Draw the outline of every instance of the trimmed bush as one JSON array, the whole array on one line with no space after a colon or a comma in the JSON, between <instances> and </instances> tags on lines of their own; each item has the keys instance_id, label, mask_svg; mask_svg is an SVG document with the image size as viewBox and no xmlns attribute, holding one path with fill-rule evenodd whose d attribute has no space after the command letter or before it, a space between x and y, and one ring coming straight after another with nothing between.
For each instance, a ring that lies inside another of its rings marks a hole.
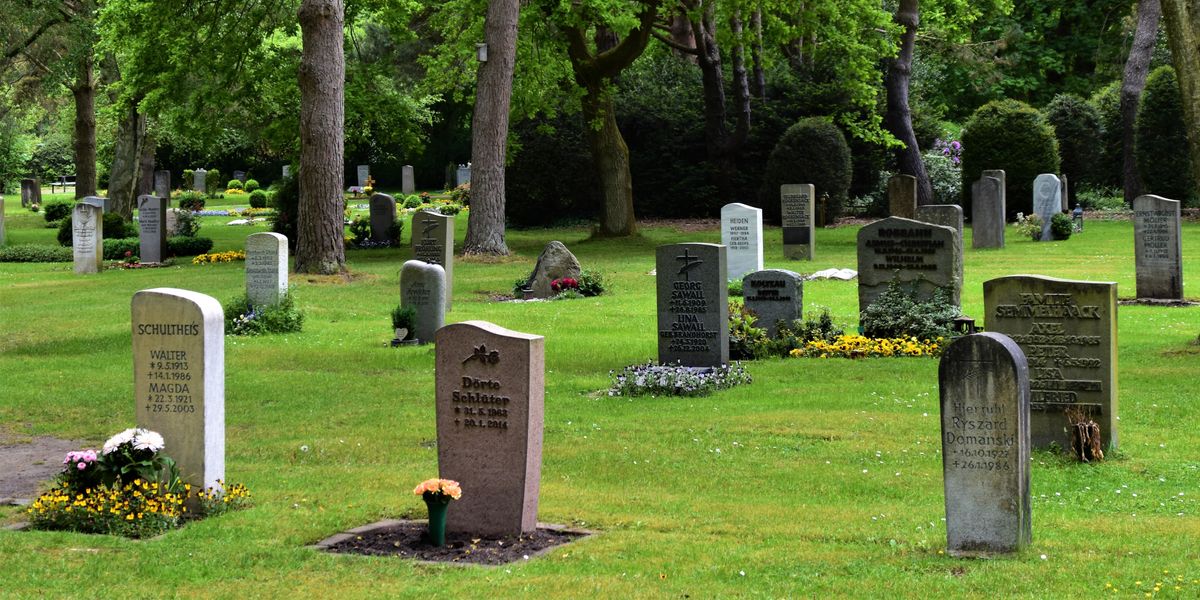
<instances>
[{"instance_id":1,"label":"trimmed bush","mask_svg":"<svg viewBox=\"0 0 1200 600\"><path fill-rule=\"evenodd\" d=\"M1070 183L1069 190L1071 206L1077 196L1076 192L1081 183L1094 181L1094 173L1100 156L1101 144L1101 128L1099 111L1082 98L1071 94L1058 94L1042 111L1047 122L1053 126L1059 149L1061 172L1068 176Z\"/></svg>"},{"instance_id":2,"label":"trimmed bush","mask_svg":"<svg viewBox=\"0 0 1200 600\"><path fill-rule=\"evenodd\" d=\"M43 205L43 214L44 218L47 223L53 223L69 217L73 209L73 204L69 202L59 201L52 201Z\"/></svg>"},{"instance_id":3,"label":"trimmed bush","mask_svg":"<svg viewBox=\"0 0 1200 600\"><path fill-rule=\"evenodd\" d=\"M1123 152L1122 125L1120 111L1120 81L1115 81L1097 91L1088 101L1096 110L1100 120L1100 144L1098 160L1092 172L1092 182L1097 185L1120 188L1123 182Z\"/></svg>"},{"instance_id":4,"label":"trimmed bush","mask_svg":"<svg viewBox=\"0 0 1200 600\"><path fill-rule=\"evenodd\" d=\"M115 213L103 213L103 235L105 239L118 239L139 236L137 225L127 224L121 216ZM73 245L72 221L69 217L60 221L57 235L57 239L60 245L69 247Z\"/></svg>"},{"instance_id":5,"label":"trimmed bush","mask_svg":"<svg viewBox=\"0 0 1200 600\"><path fill-rule=\"evenodd\" d=\"M1006 208L1010 220L1019 212L1032 213L1033 180L1041 173L1058 173L1060 161L1054 131L1037 110L1024 103L1013 100L992 101L977 109L964 126L961 139L963 145L962 176L964 214L970 214L971 184L979 178L983 170L1002 169L1006 171Z\"/></svg>"},{"instance_id":6,"label":"trimmed bush","mask_svg":"<svg viewBox=\"0 0 1200 600\"><path fill-rule=\"evenodd\" d=\"M213 247L213 242L210 238L198 237L174 236L167 239L168 254L174 256L195 256L206 253Z\"/></svg>"},{"instance_id":7,"label":"trimmed bush","mask_svg":"<svg viewBox=\"0 0 1200 600\"><path fill-rule=\"evenodd\" d=\"M295 307L294 299L290 291L277 304L253 305L246 296L241 296L225 304L225 334L230 335L256 335L274 333L288 333L301 331L304 318L304 313Z\"/></svg>"},{"instance_id":8,"label":"trimmed bush","mask_svg":"<svg viewBox=\"0 0 1200 600\"><path fill-rule=\"evenodd\" d=\"M267 204L267 195L265 191L256 188L249 194L249 203L252 208L266 208Z\"/></svg>"},{"instance_id":9,"label":"trimmed bush","mask_svg":"<svg viewBox=\"0 0 1200 600\"><path fill-rule=\"evenodd\" d=\"M206 171L205 182L208 195L210 196L214 196L218 193L219 183L221 176L220 172L216 169Z\"/></svg>"},{"instance_id":10,"label":"trimmed bush","mask_svg":"<svg viewBox=\"0 0 1200 600\"><path fill-rule=\"evenodd\" d=\"M934 340L953 337L953 320L961 315L961 311L951 303L949 293L944 290L937 290L931 299L918 302L915 293L897 281L892 281L884 292L861 313L860 322L864 336L871 338L911 338Z\"/></svg>"},{"instance_id":11,"label":"trimmed bush","mask_svg":"<svg viewBox=\"0 0 1200 600\"><path fill-rule=\"evenodd\" d=\"M206 199L203 193L195 191L184 191L179 195L177 205L181 209L191 211L199 211L204 209Z\"/></svg>"},{"instance_id":12,"label":"trimmed bush","mask_svg":"<svg viewBox=\"0 0 1200 600\"><path fill-rule=\"evenodd\" d=\"M231 179L233 180L228 181L226 188L231 189L244 190L244 184L240 180L236 179Z\"/></svg>"},{"instance_id":13,"label":"trimmed bush","mask_svg":"<svg viewBox=\"0 0 1200 600\"><path fill-rule=\"evenodd\" d=\"M184 169L182 178L183 176L180 187L182 191L190 191L193 189L194 177L194 170L190 169Z\"/></svg>"},{"instance_id":14,"label":"trimmed bush","mask_svg":"<svg viewBox=\"0 0 1200 600\"><path fill-rule=\"evenodd\" d=\"M843 133L826 117L810 117L799 121L788 129L779 140L770 155L759 194L759 205L773 222L778 222L780 215L780 186L784 184L809 183L814 185L818 200L828 193L829 202L825 211L828 222L840 215L848 197L852 171L850 150Z\"/></svg>"},{"instance_id":15,"label":"trimmed bush","mask_svg":"<svg viewBox=\"0 0 1200 600\"><path fill-rule=\"evenodd\" d=\"M404 209L412 209L416 208L422 204L421 198L415 194L407 196L404 200L402 205Z\"/></svg>"},{"instance_id":16,"label":"trimmed bush","mask_svg":"<svg viewBox=\"0 0 1200 600\"><path fill-rule=\"evenodd\" d=\"M1182 99L1174 69L1169 66L1156 68L1149 76L1141 98L1135 125L1135 145L1138 170L1145 188L1145 192L1183 201L1192 198L1194 187L1190 166L1190 155L1182 106Z\"/></svg>"},{"instance_id":17,"label":"trimmed bush","mask_svg":"<svg viewBox=\"0 0 1200 600\"><path fill-rule=\"evenodd\" d=\"M139 255L140 251L140 240L137 238L120 238L118 239L105 239L103 242L103 258L106 260L124 260L128 251L130 257L135 257Z\"/></svg>"},{"instance_id":18,"label":"trimmed bush","mask_svg":"<svg viewBox=\"0 0 1200 600\"><path fill-rule=\"evenodd\" d=\"M18 244L0 247L0 262L70 262L74 259L72 249L59 246L51 246L35 244Z\"/></svg>"},{"instance_id":19,"label":"trimmed bush","mask_svg":"<svg viewBox=\"0 0 1200 600\"><path fill-rule=\"evenodd\" d=\"M244 184L245 191L249 192L253 192L257 190L261 187L258 181L254 179L248 179Z\"/></svg>"},{"instance_id":20,"label":"trimmed bush","mask_svg":"<svg viewBox=\"0 0 1200 600\"><path fill-rule=\"evenodd\" d=\"M961 183L961 170L952 157L935 151L922 154L922 159L929 177L936 204L960 204L961 200L960 196L962 188ZM886 190L886 182L883 187Z\"/></svg>"},{"instance_id":21,"label":"trimmed bush","mask_svg":"<svg viewBox=\"0 0 1200 600\"><path fill-rule=\"evenodd\" d=\"M1054 240L1066 240L1070 238L1073 232L1073 223L1072 219L1069 215L1062 213L1055 213L1051 219L1051 235Z\"/></svg>"}]
</instances>

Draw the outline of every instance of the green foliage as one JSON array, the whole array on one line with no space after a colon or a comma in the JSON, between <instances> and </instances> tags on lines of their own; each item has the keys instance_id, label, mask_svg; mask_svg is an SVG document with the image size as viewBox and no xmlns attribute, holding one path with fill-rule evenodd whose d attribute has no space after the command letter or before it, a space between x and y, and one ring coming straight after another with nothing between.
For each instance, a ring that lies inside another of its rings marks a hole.
<instances>
[{"instance_id":1,"label":"green foliage","mask_svg":"<svg viewBox=\"0 0 1200 600\"><path fill-rule=\"evenodd\" d=\"M51 201L44 204L42 208L44 218L47 223L54 223L62 219L70 217L73 209L73 203L62 201Z\"/></svg>"},{"instance_id":2,"label":"green foliage","mask_svg":"<svg viewBox=\"0 0 1200 600\"><path fill-rule=\"evenodd\" d=\"M861 313L860 322L864 336L871 338L887 338L910 337L933 340L952 337L953 333L953 320L961 315L961 311L951 303L949 293L939 289L931 299L920 302L916 300L915 292L906 289L896 281L892 281L884 292Z\"/></svg>"},{"instance_id":3,"label":"green foliage","mask_svg":"<svg viewBox=\"0 0 1200 600\"><path fill-rule=\"evenodd\" d=\"M249 195L249 203L252 208L266 208L268 200L267 198L267 194L264 190L256 188Z\"/></svg>"},{"instance_id":4,"label":"green foliage","mask_svg":"<svg viewBox=\"0 0 1200 600\"><path fill-rule=\"evenodd\" d=\"M598 296L606 292L608 287L608 283L603 272L595 270L583 269L577 279L578 287L578 292L583 296L587 297Z\"/></svg>"},{"instance_id":5,"label":"green foliage","mask_svg":"<svg viewBox=\"0 0 1200 600\"><path fill-rule=\"evenodd\" d=\"M1033 241L1041 241L1042 223L1040 216L1036 214L1032 214L1026 215L1022 214L1016 219L1015 228L1019 236L1029 238Z\"/></svg>"},{"instance_id":6,"label":"green foliage","mask_svg":"<svg viewBox=\"0 0 1200 600\"><path fill-rule=\"evenodd\" d=\"M206 197L203 193L195 191L184 191L179 196L177 200L177 206L181 209L188 211L200 211L204 209L206 202Z\"/></svg>"},{"instance_id":7,"label":"green foliage","mask_svg":"<svg viewBox=\"0 0 1200 600\"><path fill-rule=\"evenodd\" d=\"M0 262L70 262L74 259L72 249L62 246L53 246L37 244L13 244L0 247Z\"/></svg>"},{"instance_id":8,"label":"green foliage","mask_svg":"<svg viewBox=\"0 0 1200 600\"><path fill-rule=\"evenodd\" d=\"M219 183L221 179L221 174L219 170L215 169L206 170L205 180L205 184L208 196L213 197L219 194L222 188L219 188Z\"/></svg>"},{"instance_id":9,"label":"green foliage","mask_svg":"<svg viewBox=\"0 0 1200 600\"><path fill-rule=\"evenodd\" d=\"M744 283L742 279L736 278L728 281L727 295L731 297L743 297L743 287Z\"/></svg>"},{"instance_id":10,"label":"green foliage","mask_svg":"<svg viewBox=\"0 0 1200 600\"><path fill-rule=\"evenodd\" d=\"M137 238L119 238L115 239L107 238L103 240L103 260L123 260L127 258L136 257L140 254L140 240Z\"/></svg>"},{"instance_id":11,"label":"green foliage","mask_svg":"<svg viewBox=\"0 0 1200 600\"><path fill-rule=\"evenodd\" d=\"M1096 185L1094 186L1081 186L1078 192L1078 203L1085 211L1117 211L1125 208L1122 189L1118 187L1112 187Z\"/></svg>"},{"instance_id":12,"label":"green foliage","mask_svg":"<svg viewBox=\"0 0 1200 600\"><path fill-rule=\"evenodd\" d=\"M1066 240L1071 237L1073 230L1073 224L1072 217L1063 213L1056 213L1052 216L1050 229L1053 240Z\"/></svg>"},{"instance_id":13,"label":"green foliage","mask_svg":"<svg viewBox=\"0 0 1200 600\"><path fill-rule=\"evenodd\" d=\"M391 320L393 329L399 329L403 328L408 330L408 337L405 339L411 339L413 336L416 317L416 310L412 307L404 307L397 305L391 312Z\"/></svg>"},{"instance_id":14,"label":"green foliage","mask_svg":"<svg viewBox=\"0 0 1200 600\"><path fill-rule=\"evenodd\" d=\"M408 209L412 209L416 208L422 204L421 198L415 194L411 194L404 199L402 204L403 208Z\"/></svg>"},{"instance_id":15,"label":"green foliage","mask_svg":"<svg viewBox=\"0 0 1200 600\"><path fill-rule=\"evenodd\" d=\"M192 191L194 180L194 170L190 169L183 169L183 178L180 187L183 191Z\"/></svg>"},{"instance_id":16,"label":"green foliage","mask_svg":"<svg viewBox=\"0 0 1200 600\"><path fill-rule=\"evenodd\" d=\"M468 182L457 186L450 193L450 198L451 202L464 206L468 206L470 204L471 192L471 184Z\"/></svg>"},{"instance_id":17,"label":"green foliage","mask_svg":"<svg viewBox=\"0 0 1200 600\"><path fill-rule=\"evenodd\" d=\"M456 203L447 203L438 205L437 210L443 215L456 215L463 210L463 206Z\"/></svg>"},{"instance_id":18,"label":"green foliage","mask_svg":"<svg viewBox=\"0 0 1200 600\"><path fill-rule=\"evenodd\" d=\"M366 216L358 215L351 222L348 227L351 238L351 243L356 246L360 246L365 242L369 241L371 236L370 220Z\"/></svg>"},{"instance_id":19,"label":"green foliage","mask_svg":"<svg viewBox=\"0 0 1200 600\"><path fill-rule=\"evenodd\" d=\"M705 396L720 390L751 383L752 378L740 364L736 363L705 369L676 365L659 365L652 363L628 366L619 371L609 371L613 380L608 392L609 397L622 396L628 397L645 396L682 396L686 397Z\"/></svg>"},{"instance_id":20,"label":"green foliage","mask_svg":"<svg viewBox=\"0 0 1200 600\"><path fill-rule=\"evenodd\" d=\"M1015 100L992 101L976 110L966 124L962 133L963 154L962 158L963 208L965 214L970 214L971 184L979 179L983 170L1002 169L1006 171L1006 209L1010 220L1018 212L1030 213L1032 209L1033 180L1041 173L1058 173L1059 165L1058 149L1053 129L1036 109Z\"/></svg>"},{"instance_id":21,"label":"green foliage","mask_svg":"<svg viewBox=\"0 0 1200 600\"><path fill-rule=\"evenodd\" d=\"M809 341L822 341L830 343L834 343L840 335L844 335L844 330L833 322L828 309L824 309L818 318L799 319L788 323L780 323L776 337L769 342L767 353L772 356L788 357L792 350L804 348Z\"/></svg>"},{"instance_id":22,"label":"green foliage","mask_svg":"<svg viewBox=\"0 0 1200 600\"><path fill-rule=\"evenodd\" d=\"M745 308L744 304L740 302L730 301L728 312L729 342L729 355L732 360L750 360L765 357L768 351L769 340L766 329L756 327L757 317L754 313Z\"/></svg>"},{"instance_id":23,"label":"green foliage","mask_svg":"<svg viewBox=\"0 0 1200 600\"><path fill-rule=\"evenodd\" d=\"M921 155L932 187L936 204L960 204L962 189L962 172L960 166L954 163L952 158L939 152L926 152Z\"/></svg>"},{"instance_id":24,"label":"green foliage","mask_svg":"<svg viewBox=\"0 0 1200 600\"><path fill-rule=\"evenodd\" d=\"M814 117L801 120L787 130L776 145L769 158L759 194L760 206L764 207L764 213L773 212L778 215L780 185L800 182L795 179L804 173L804 183L812 183L815 187L818 198L827 194L829 198L825 216L830 220L839 216L847 200L851 177L851 162L850 151L843 133L827 118Z\"/></svg>"},{"instance_id":25,"label":"green foliage","mask_svg":"<svg viewBox=\"0 0 1200 600\"><path fill-rule=\"evenodd\" d=\"M1123 179L1123 142L1122 121L1120 111L1120 81L1114 81L1093 94L1088 102L1094 107L1099 117L1100 135L1097 161L1092 171L1091 182L1097 185L1121 188ZM1085 186L1072 186L1081 194Z\"/></svg>"},{"instance_id":26,"label":"green foliage","mask_svg":"<svg viewBox=\"0 0 1200 600\"><path fill-rule=\"evenodd\" d=\"M304 318L304 313L295 307L293 296L290 291L283 296L278 304L252 305L247 296L241 296L225 305L225 334L230 335L255 335L275 333L289 333L301 331Z\"/></svg>"},{"instance_id":27,"label":"green foliage","mask_svg":"<svg viewBox=\"0 0 1200 600\"><path fill-rule=\"evenodd\" d=\"M506 218L513 226L535 226L546 225L567 217L591 216L600 202L598 191L599 185L590 161L590 154L583 136L582 124L577 115L572 117L563 116L543 122L523 121L513 125L510 137L514 138L511 161L506 170L506 196L514 201L506 202ZM643 204L639 195L639 211Z\"/></svg>"},{"instance_id":28,"label":"green foliage","mask_svg":"<svg viewBox=\"0 0 1200 600\"><path fill-rule=\"evenodd\" d=\"M286 236L289 241L289 247L294 251L297 238L297 233L299 201L299 173L297 172L282 182L279 188L270 199L271 206L274 210L270 217L272 231Z\"/></svg>"},{"instance_id":29,"label":"green foliage","mask_svg":"<svg viewBox=\"0 0 1200 600\"><path fill-rule=\"evenodd\" d=\"M1190 164L1190 151L1186 136L1187 127L1184 118L1182 98L1174 69L1167 65L1154 70L1148 77L1138 109L1135 127L1135 144L1138 169L1146 192L1184 201L1191 199L1195 193L1195 183L1192 178Z\"/></svg>"},{"instance_id":30,"label":"green foliage","mask_svg":"<svg viewBox=\"0 0 1200 600\"><path fill-rule=\"evenodd\" d=\"M201 225L200 218L190 211L186 210L176 211L176 222L175 235L186 237L194 237L197 235Z\"/></svg>"},{"instance_id":31,"label":"green foliage","mask_svg":"<svg viewBox=\"0 0 1200 600\"><path fill-rule=\"evenodd\" d=\"M1073 199L1076 195L1076 190L1081 183L1094 181L1094 173L1101 154L1101 118L1098 110L1081 97L1070 94L1058 94L1043 110L1044 118L1054 129L1061 160L1061 172L1068 176L1071 184L1069 191Z\"/></svg>"},{"instance_id":32,"label":"green foliage","mask_svg":"<svg viewBox=\"0 0 1200 600\"><path fill-rule=\"evenodd\" d=\"M251 193L260 189L260 183L255 179L248 179L244 184L244 188L243 188L246 192Z\"/></svg>"},{"instance_id":33,"label":"green foliage","mask_svg":"<svg viewBox=\"0 0 1200 600\"><path fill-rule=\"evenodd\" d=\"M168 254L174 256L194 256L206 253L213 247L213 240L208 238L200 237L173 236L167 239Z\"/></svg>"},{"instance_id":34,"label":"green foliage","mask_svg":"<svg viewBox=\"0 0 1200 600\"><path fill-rule=\"evenodd\" d=\"M236 189L241 190L244 188L244 184L240 180L236 179L232 179L226 184L226 189Z\"/></svg>"},{"instance_id":35,"label":"green foliage","mask_svg":"<svg viewBox=\"0 0 1200 600\"><path fill-rule=\"evenodd\" d=\"M113 212L103 213L103 239L115 239L137 237L139 233L137 226L132 224L127 224L120 214ZM69 218L60 220L56 237L59 243L64 246L73 246L73 239L72 220Z\"/></svg>"}]
</instances>

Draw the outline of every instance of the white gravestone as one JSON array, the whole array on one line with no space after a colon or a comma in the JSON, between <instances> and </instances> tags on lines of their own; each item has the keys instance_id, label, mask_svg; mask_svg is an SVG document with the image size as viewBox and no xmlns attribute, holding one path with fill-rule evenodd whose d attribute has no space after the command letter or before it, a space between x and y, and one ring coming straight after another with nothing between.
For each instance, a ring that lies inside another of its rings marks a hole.
<instances>
[{"instance_id":1,"label":"white gravestone","mask_svg":"<svg viewBox=\"0 0 1200 600\"><path fill-rule=\"evenodd\" d=\"M272 232L261 232L248 236L245 243L245 274L246 295L253 306L278 304L288 291L288 260L289 256L288 241L284 235Z\"/></svg>"},{"instance_id":2,"label":"white gravestone","mask_svg":"<svg viewBox=\"0 0 1200 600\"><path fill-rule=\"evenodd\" d=\"M763 270L762 210L740 203L730 203L721 208L721 216L722 244L727 247L727 280L741 279L745 274Z\"/></svg>"},{"instance_id":3,"label":"white gravestone","mask_svg":"<svg viewBox=\"0 0 1200 600\"><path fill-rule=\"evenodd\" d=\"M405 261L401 271L400 280L401 302L402 308L412 308L415 312L413 336L422 344L433 342L435 332L443 326L445 311L444 301L445 297L445 271L440 265L426 263L418 260Z\"/></svg>"},{"instance_id":4,"label":"white gravestone","mask_svg":"<svg viewBox=\"0 0 1200 600\"><path fill-rule=\"evenodd\" d=\"M1040 241L1052 241L1051 226L1051 221L1054 215L1061 213L1061 185L1058 177L1052 174L1041 174L1034 181L1033 212L1038 215L1042 222L1042 230Z\"/></svg>"},{"instance_id":5,"label":"white gravestone","mask_svg":"<svg viewBox=\"0 0 1200 600\"><path fill-rule=\"evenodd\" d=\"M103 258L103 208L94 204L79 201L72 212L72 229L74 272L78 274L98 273L101 269Z\"/></svg>"},{"instance_id":6,"label":"white gravestone","mask_svg":"<svg viewBox=\"0 0 1200 600\"><path fill-rule=\"evenodd\" d=\"M370 169L369 165L357 165L357 182L359 187L365 187L370 176Z\"/></svg>"}]
</instances>

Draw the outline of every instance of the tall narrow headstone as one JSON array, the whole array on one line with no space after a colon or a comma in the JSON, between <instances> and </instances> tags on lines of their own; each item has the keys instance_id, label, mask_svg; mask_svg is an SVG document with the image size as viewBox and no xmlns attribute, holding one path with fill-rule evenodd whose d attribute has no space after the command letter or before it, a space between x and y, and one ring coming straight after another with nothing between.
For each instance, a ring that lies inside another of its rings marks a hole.
<instances>
[{"instance_id":1,"label":"tall narrow headstone","mask_svg":"<svg viewBox=\"0 0 1200 600\"><path fill-rule=\"evenodd\" d=\"M815 188L812 184L786 184L781 186L781 206L783 249L785 258L793 260L812 260L815 240L815 214L814 210Z\"/></svg>"},{"instance_id":2,"label":"tall narrow headstone","mask_svg":"<svg viewBox=\"0 0 1200 600\"><path fill-rule=\"evenodd\" d=\"M1070 210L1069 203L1069 189L1068 174L1059 174L1061 186L1060 195L1061 207L1060 211L1067 214Z\"/></svg>"},{"instance_id":3,"label":"tall narrow headstone","mask_svg":"<svg viewBox=\"0 0 1200 600\"><path fill-rule=\"evenodd\" d=\"M149 195L143 195L138 198L139 244L139 257L141 263L161 263L167 255L166 216L167 210L167 198Z\"/></svg>"},{"instance_id":4,"label":"tall narrow headstone","mask_svg":"<svg viewBox=\"0 0 1200 600\"><path fill-rule=\"evenodd\" d=\"M359 187L365 187L370 176L370 169L369 165L358 165L356 174L357 176L357 183Z\"/></svg>"},{"instance_id":5,"label":"tall narrow headstone","mask_svg":"<svg viewBox=\"0 0 1200 600\"><path fill-rule=\"evenodd\" d=\"M415 182L414 169L412 165L402 165L402 194L410 195L415 193Z\"/></svg>"},{"instance_id":6,"label":"tall narrow headstone","mask_svg":"<svg viewBox=\"0 0 1200 600\"><path fill-rule=\"evenodd\" d=\"M278 304L288 292L288 268L289 250L287 237L281 234L272 232L261 232L247 236L245 244L245 276L246 294L251 304L256 306Z\"/></svg>"},{"instance_id":7,"label":"tall narrow headstone","mask_svg":"<svg viewBox=\"0 0 1200 600\"><path fill-rule=\"evenodd\" d=\"M803 276L790 270L771 269L749 273L743 277L743 288L744 306L758 317L757 327L766 329L769 336L774 337L778 334L778 323L782 321L788 324L802 317L803 297Z\"/></svg>"},{"instance_id":8,"label":"tall narrow headstone","mask_svg":"<svg viewBox=\"0 0 1200 600\"><path fill-rule=\"evenodd\" d=\"M470 162L466 164L461 164L457 166L455 180L457 185L469 184L471 180L471 167Z\"/></svg>"},{"instance_id":9,"label":"tall narrow headstone","mask_svg":"<svg viewBox=\"0 0 1200 600\"><path fill-rule=\"evenodd\" d=\"M181 209L175 208L169 208L166 211L165 228L167 238L178 235L178 215Z\"/></svg>"},{"instance_id":10,"label":"tall narrow headstone","mask_svg":"<svg viewBox=\"0 0 1200 600\"><path fill-rule=\"evenodd\" d=\"M413 253L415 259L428 263L441 265L445 271L445 309L448 313L452 309L453 287L454 241L454 217L430 210L422 210L414 213L411 225L411 230Z\"/></svg>"},{"instance_id":11,"label":"tall narrow headstone","mask_svg":"<svg viewBox=\"0 0 1200 600\"><path fill-rule=\"evenodd\" d=\"M411 334L423 344L433 342L435 334L444 324L445 272L440 265L426 263L418 260L409 260L403 264L400 275L400 284L401 306L405 308L413 308L415 312L414 330Z\"/></svg>"},{"instance_id":12,"label":"tall narrow headstone","mask_svg":"<svg viewBox=\"0 0 1200 600\"><path fill-rule=\"evenodd\" d=\"M103 258L103 207L84 202L77 202L72 214L72 238L74 269L75 274L98 273L101 269Z\"/></svg>"},{"instance_id":13,"label":"tall narrow headstone","mask_svg":"<svg viewBox=\"0 0 1200 600\"><path fill-rule=\"evenodd\" d=\"M281 171L281 176L283 179L287 179L291 177L291 169L290 165L283 165Z\"/></svg>"},{"instance_id":14,"label":"tall narrow headstone","mask_svg":"<svg viewBox=\"0 0 1200 600\"><path fill-rule=\"evenodd\" d=\"M956 251L959 256L963 256L963 243L964 221L962 207L952 204L944 205L927 205L918 207L916 220L920 221L954 228L956 233ZM958 280L963 282L963 262L961 259L958 263Z\"/></svg>"},{"instance_id":15,"label":"tall narrow headstone","mask_svg":"<svg viewBox=\"0 0 1200 600\"><path fill-rule=\"evenodd\" d=\"M135 386L136 418L138 426L160 433L165 441L164 452L175 460L181 479L195 487L217 487L224 478L225 436L224 316L220 303L212 297L192 291L172 288L156 288L136 292L131 303L132 342Z\"/></svg>"},{"instance_id":16,"label":"tall narrow headstone","mask_svg":"<svg viewBox=\"0 0 1200 600\"><path fill-rule=\"evenodd\" d=\"M660 364L679 363L684 366L697 367L712 367L728 363L729 357L726 248L722 245L701 243L686 243L658 246L656 253L657 292L658 354Z\"/></svg>"},{"instance_id":17,"label":"tall narrow headstone","mask_svg":"<svg viewBox=\"0 0 1200 600\"><path fill-rule=\"evenodd\" d=\"M1117 348L1117 283L1077 281L1031 275L1015 275L984 282L984 299L987 330L1008 335L1019 345L1027 358L1030 370L1032 443L1035 448L1048 448L1052 443L1063 449L1070 448L1070 438L1065 410L1072 407L1080 409L1098 423L1106 448L1116 448L1118 443Z\"/></svg>"},{"instance_id":18,"label":"tall narrow headstone","mask_svg":"<svg viewBox=\"0 0 1200 600\"><path fill-rule=\"evenodd\" d=\"M369 204L370 214L371 241L377 243L387 243L391 241L391 233L396 217L396 203L393 197L387 194L377 193L371 196Z\"/></svg>"},{"instance_id":19,"label":"tall narrow headstone","mask_svg":"<svg viewBox=\"0 0 1200 600\"><path fill-rule=\"evenodd\" d=\"M986 174L972 184L972 201L971 205L972 217L973 248L1003 248L1005 244L1006 207L1005 202L1004 183L1001 178L991 176Z\"/></svg>"},{"instance_id":20,"label":"tall narrow headstone","mask_svg":"<svg viewBox=\"0 0 1200 600\"><path fill-rule=\"evenodd\" d=\"M919 299L931 299L939 289L946 291L953 305L960 306L962 257L954 228L895 217L889 217L861 227L857 237L859 312L863 311L885 291L892 281L897 281L907 290L914 290Z\"/></svg>"},{"instance_id":21,"label":"tall narrow headstone","mask_svg":"<svg viewBox=\"0 0 1200 600\"><path fill-rule=\"evenodd\" d=\"M721 221L722 243L727 249L727 280L739 279L747 273L763 270L762 210L742 203L730 203L721 208Z\"/></svg>"},{"instance_id":22,"label":"tall narrow headstone","mask_svg":"<svg viewBox=\"0 0 1200 600\"><path fill-rule=\"evenodd\" d=\"M1181 232L1181 215L1180 202L1153 195L1142 195L1133 201L1135 245L1136 289L1138 298L1178 300L1183 299Z\"/></svg>"},{"instance_id":23,"label":"tall narrow headstone","mask_svg":"<svg viewBox=\"0 0 1200 600\"><path fill-rule=\"evenodd\" d=\"M36 179L21 179L21 201L23 209L35 204L42 205L42 199L40 182Z\"/></svg>"},{"instance_id":24,"label":"tall narrow headstone","mask_svg":"<svg viewBox=\"0 0 1200 600\"><path fill-rule=\"evenodd\" d=\"M890 178L888 182L889 212L890 216L911 219L915 218L917 202L917 181L915 177L910 175L897 174Z\"/></svg>"},{"instance_id":25,"label":"tall narrow headstone","mask_svg":"<svg viewBox=\"0 0 1200 600\"><path fill-rule=\"evenodd\" d=\"M1042 230L1040 241L1052 241L1051 226L1051 221L1054 215L1060 213L1062 208L1061 193L1062 189L1058 177L1052 174L1040 174L1035 180L1034 184L1033 211L1040 217L1042 224Z\"/></svg>"},{"instance_id":26,"label":"tall narrow headstone","mask_svg":"<svg viewBox=\"0 0 1200 600\"><path fill-rule=\"evenodd\" d=\"M207 192L207 171L204 169L196 169L193 174L193 190L199 192Z\"/></svg>"},{"instance_id":27,"label":"tall narrow headstone","mask_svg":"<svg viewBox=\"0 0 1200 600\"><path fill-rule=\"evenodd\" d=\"M451 505L447 517L447 531L486 535L515 535L536 530L543 433L544 371L544 337L511 331L484 321L469 321L443 326L436 334L435 380L438 463L440 477L458 481L464 491L462 498Z\"/></svg>"},{"instance_id":28,"label":"tall narrow headstone","mask_svg":"<svg viewBox=\"0 0 1200 600\"><path fill-rule=\"evenodd\" d=\"M965 336L950 343L939 362L939 384L947 541L950 556L984 557L1015 552L1031 543L1029 371L1023 351L1007 336L990 332Z\"/></svg>"},{"instance_id":29,"label":"tall narrow headstone","mask_svg":"<svg viewBox=\"0 0 1200 600\"><path fill-rule=\"evenodd\" d=\"M162 198L169 199L171 194L171 172L168 170L157 170L154 174L154 195Z\"/></svg>"}]
</instances>

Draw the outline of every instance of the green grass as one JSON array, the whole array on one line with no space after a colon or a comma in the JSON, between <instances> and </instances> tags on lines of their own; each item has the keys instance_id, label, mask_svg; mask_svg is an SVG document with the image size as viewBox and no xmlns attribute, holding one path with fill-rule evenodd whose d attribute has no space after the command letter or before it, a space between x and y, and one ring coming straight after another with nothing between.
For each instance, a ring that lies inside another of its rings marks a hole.
<instances>
[{"instance_id":1,"label":"green grass","mask_svg":"<svg viewBox=\"0 0 1200 600\"><path fill-rule=\"evenodd\" d=\"M1125 594L1163 582L1161 597L1196 597L1200 592L1196 539L1200 538L1200 411L1193 392L1200 361L1200 308L1120 307L1119 363L1122 449L1102 465L1078 465L1044 452L1035 453L1032 473L1034 542L1015 558L987 561L956 560L946 557L935 359L778 359L751 363L754 383L704 398L615 399L604 396L609 370L655 357L654 246L683 241L719 241L718 230L686 235L664 227L631 240L595 241L582 229L509 231L514 258L497 262L458 260L450 321L479 319L546 336L546 407L540 521L583 525L603 533L528 562L497 569L420 566L402 560L321 554L302 547L337 532L384 517L423 515L412 486L436 473L432 348L385 348L391 333L389 311L398 301L398 272L409 250L352 251L347 256L356 281L341 285L292 274L297 303L308 314L303 334L226 340L227 475L254 492L257 506L146 541L46 532L0 532L0 596L403 597L882 597L1087 597L1105 593L1109 581ZM185 262L171 268L73 276L70 265L0 264L0 427L18 436L51 435L100 442L133 422L129 303L136 290L161 286L185 287L227 301L243 292L242 264L195 266ZM1122 297L1133 294L1132 226L1129 222L1089 222L1085 233L1065 242L1033 243L1010 234L1004 250L972 251L966 239L964 311L982 320L982 281L1017 272L1118 282ZM525 305L487 301L530 270L543 244L556 239L565 242L586 266L607 272L613 292L597 298ZM815 262L783 261L780 229L767 228L767 266L805 271L855 266L855 228L819 229ZM855 326L855 282L806 282L805 313L827 306L842 325ZM9 201L8 224L12 243L52 240L53 232ZM221 249L240 248L245 235L265 228L228 227L210 216L200 231ZM1200 226L1187 223L1183 255L1200 257ZM1185 263L1185 282L1200 282L1200 266ZM20 521L20 509L3 507L0 521ZM460 242L466 226L465 213L457 219Z\"/></svg>"}]
</instances>

